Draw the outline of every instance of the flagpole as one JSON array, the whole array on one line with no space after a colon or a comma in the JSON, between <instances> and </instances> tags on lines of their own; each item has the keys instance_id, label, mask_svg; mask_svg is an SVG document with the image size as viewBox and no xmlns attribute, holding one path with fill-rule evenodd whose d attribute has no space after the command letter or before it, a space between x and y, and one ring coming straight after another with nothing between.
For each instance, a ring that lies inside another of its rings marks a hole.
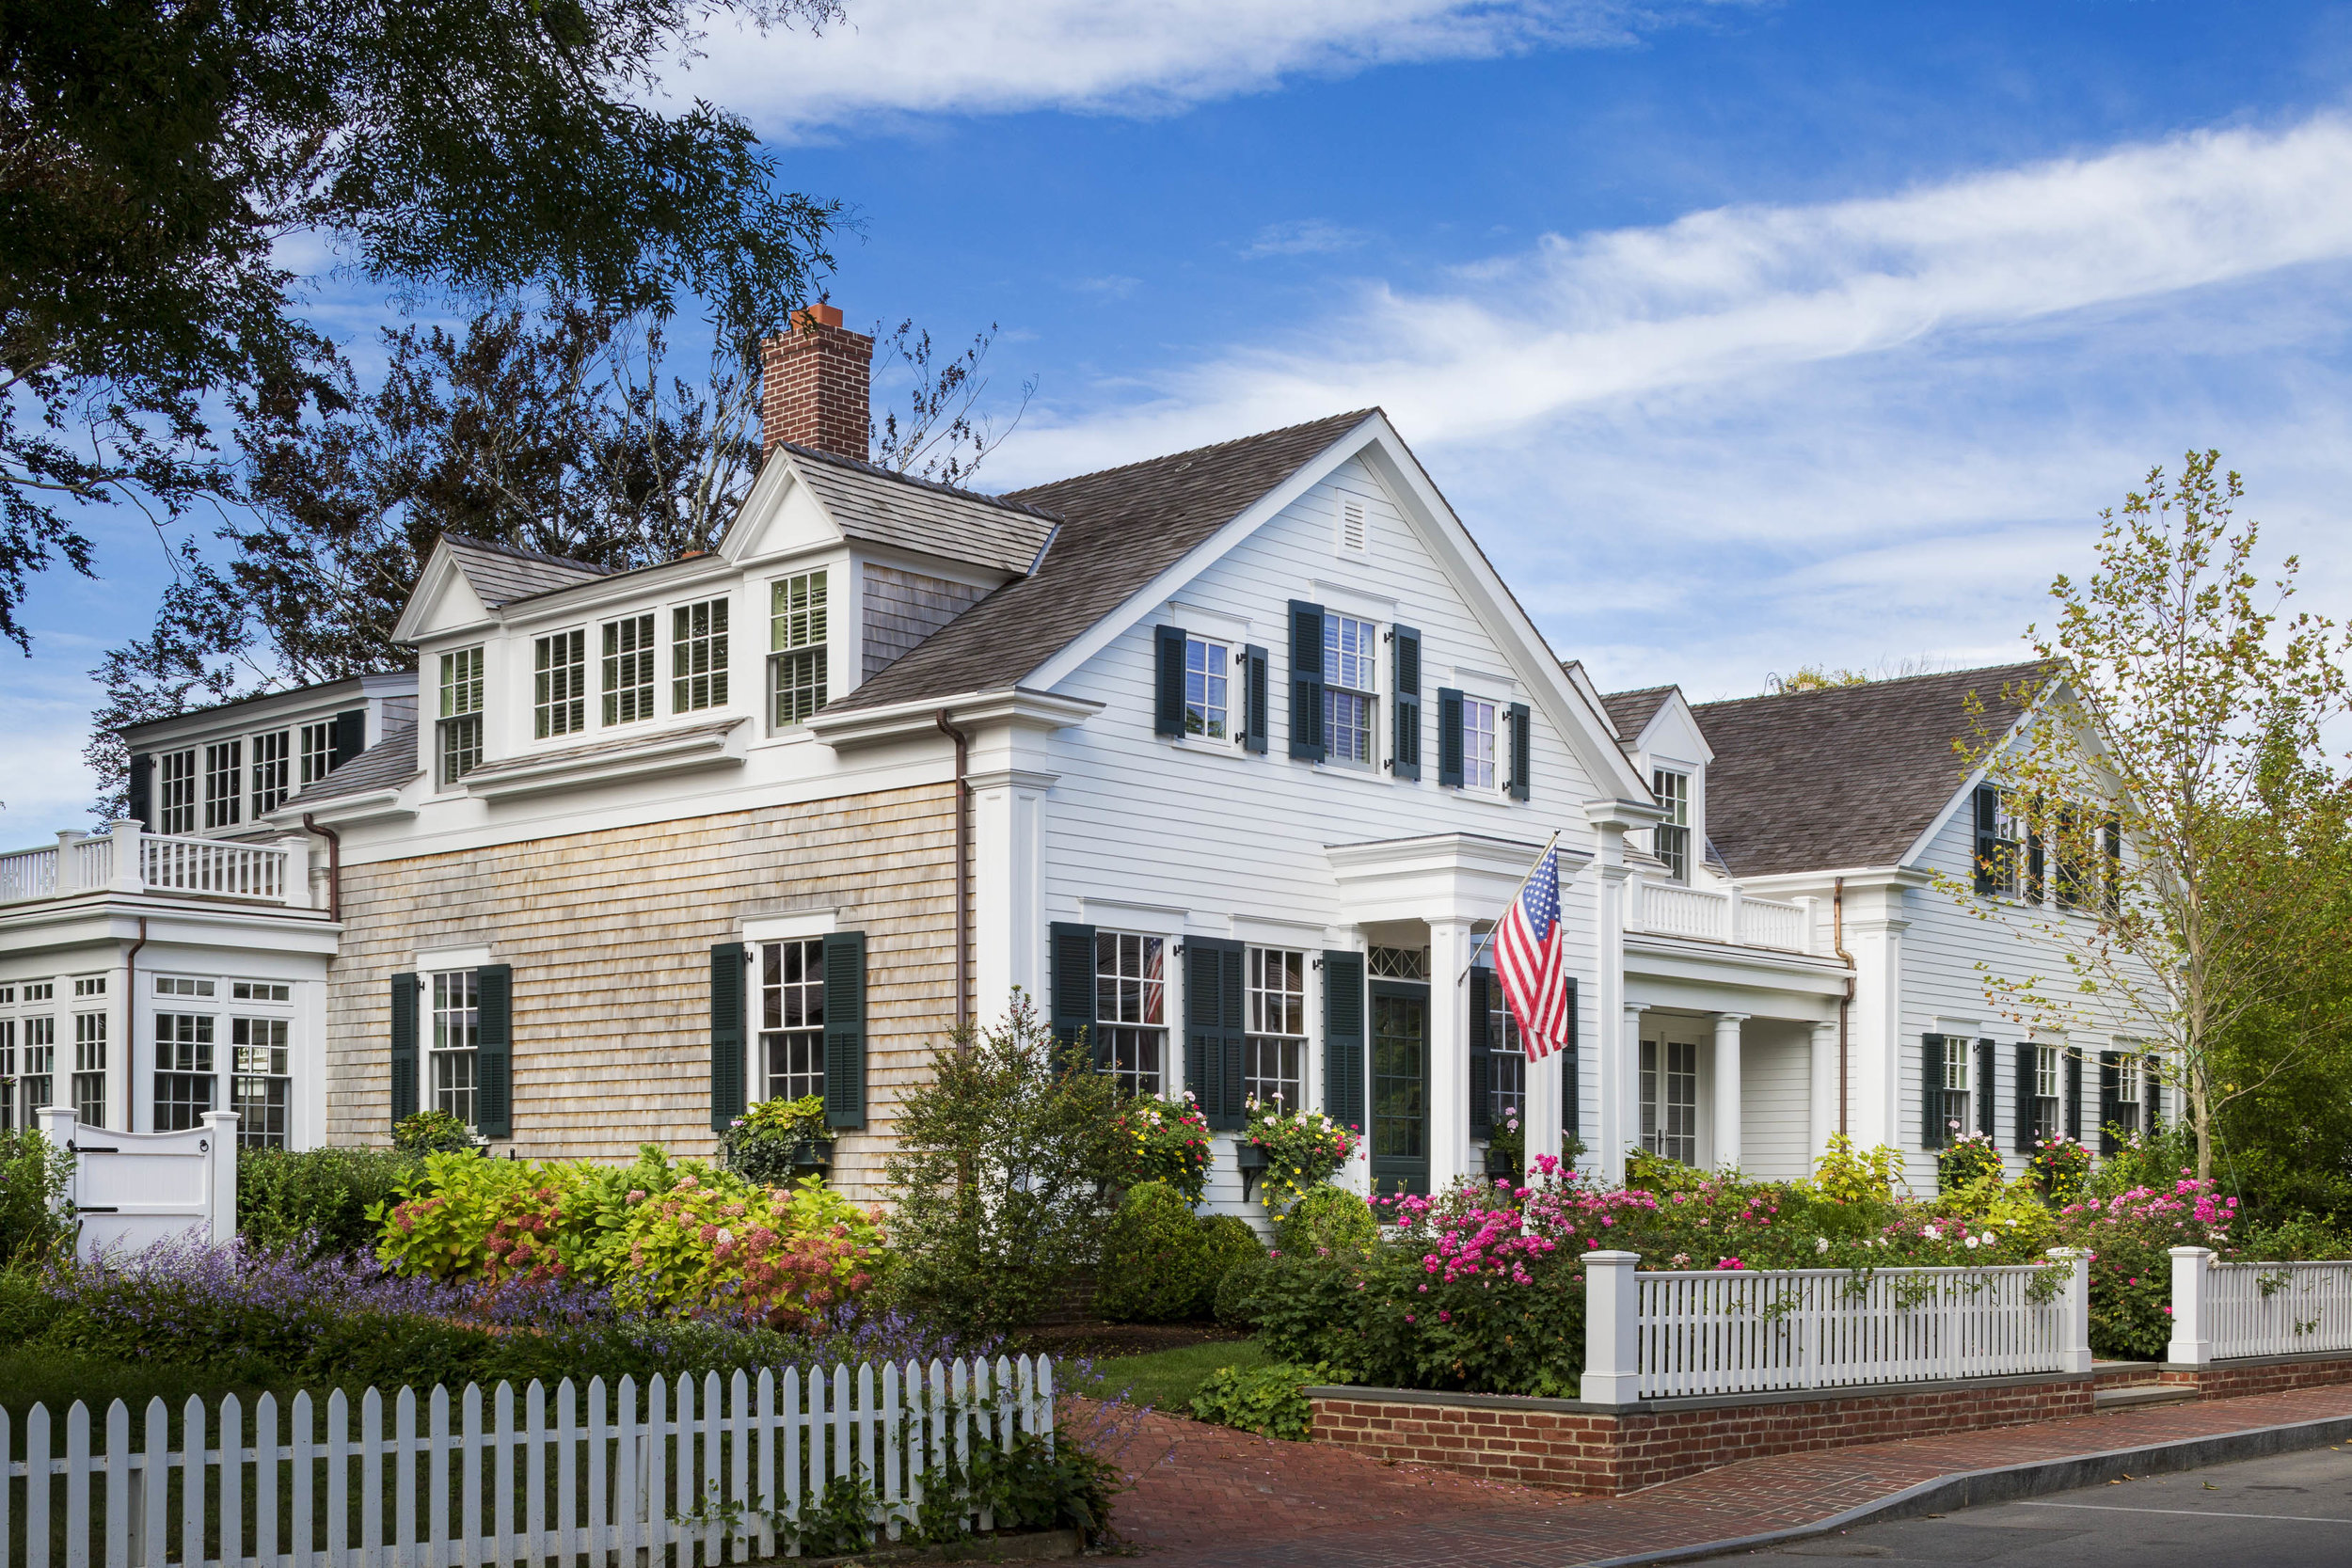
<instances>
[{"instance_id":1,"label":"flagpole","mask_svg":"<svg viewBox=\"0 0 2352 1568\"><path fill-rule=\"evenodd\" d=\"M1536 869L1540 867L1555 847L1561 831L1556 829L1545 847L1522 878L1505 906L1506 914L1511 904L1517 900ZM1499 917L1487 933L1482 936L1470 960L1456 981L1457 989L1462 985L1470 972L1476 968L1477 960L1493 936L1493 928L1502 923Z\"/></svg>"}]
</instances>

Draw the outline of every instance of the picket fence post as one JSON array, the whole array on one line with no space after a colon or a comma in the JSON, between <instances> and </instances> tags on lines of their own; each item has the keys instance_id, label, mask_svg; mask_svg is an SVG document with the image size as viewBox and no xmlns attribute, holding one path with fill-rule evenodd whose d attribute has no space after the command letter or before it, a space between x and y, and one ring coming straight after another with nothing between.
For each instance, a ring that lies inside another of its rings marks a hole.
<instances>
[{"instance_id":1,"label":"picket fence post","mask_svg":"<svg viewBox=\"0 0 2352 1568\"><path fill-rule=\"evenodd\" d=\"M2070 1270L2064 1291L2064 1337L2061 1342L2061 1371L2088 1374L2092 1369L2092 1354L2090 1344L2089 1272L2091 1254L2083 1249L2053 1248L2048 1255L2066 1263Z\"/></svg>"},{"instance_id":2,"label":"picket fence post","mask_svg":"<svg viewBox=\"0 0 2352 1568\"><path fill-rule=\"evenodd\" d=\"M1584 1254L1587 1293L1585 1366L1579 1393L1583 1402L1612 1406L1629 1406L1640 1402L1640 1315L1636 1267L1640 1254L1628 1251L1597 1250Z\"/></svg>"},{"instance_id":3,"label":"picket fence post","mask_svg":"<svg viewBox=\"0 0 2352 1568\"><path fill-rule=\"evenodd\" d=\"M2214 1361L2214 1346L2205 1284L2215 1254L2212 1250L2194 1246L2170 1247L2171 1267L2171 1332L2166 1356L2169 1363L2183 1365L2205 1365Z\"/></svg>"}]
</instances>

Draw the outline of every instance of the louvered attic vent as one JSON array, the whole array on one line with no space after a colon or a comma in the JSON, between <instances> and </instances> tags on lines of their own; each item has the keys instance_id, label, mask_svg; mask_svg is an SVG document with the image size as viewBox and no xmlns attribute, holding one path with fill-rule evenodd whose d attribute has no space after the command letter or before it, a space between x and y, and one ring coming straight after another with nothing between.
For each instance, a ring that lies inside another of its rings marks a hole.
<instances>
[{"instance_id":1,"label":"louvered attic vent","mask_svg":"<svg viewBox=\"0 0 2352 1568\"><path fill-rule=\"evenodd\" d=\"M1368 531L1364 506L1359 500L1349 499L1342 503L1339 529L1339 547L1344 552L1361 554L1368 549Z\"/></svg>"}]
</instances>

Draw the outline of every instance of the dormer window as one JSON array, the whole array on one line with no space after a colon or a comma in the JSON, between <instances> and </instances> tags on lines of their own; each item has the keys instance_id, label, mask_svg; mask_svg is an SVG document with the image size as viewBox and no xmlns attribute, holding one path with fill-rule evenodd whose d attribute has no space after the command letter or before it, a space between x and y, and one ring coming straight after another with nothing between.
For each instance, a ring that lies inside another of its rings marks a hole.
<instances>
[{"instance_id":1,"label":"dormer window","mask_svg":"<svg viewBox=\"0 0 2352 1568\"><path fill-rule=\"evenodd\" d=\"M809 721L828 701L828 575L820 569L772 582L770 678L773 727L779 730Z\"/></svg>"},{"instance_id":2,"label":"dormer window","mask_svg":"<svg viewBox=\"0 0 2352 1568\"><path fill-rule=\"evenodd\" d=\"M654 615L647 613L603 624L601 633L602 721L607 726L633 722L655 716L655 682Z\"/></svg>"},{"instance_id":3,"label":"dormer window","mask_svg":"<svg viewBox=\"0 0 2352 1568\"><path fill-rule=\"evenodd\" d=\"M187 834L195 832L197 820L197 753L192 748L162 754L158 761L161 800L160 819L161 832L167 834Z\"/></svg>"},{"instance_id":4,"label":"dormer window","mask_svg":"<svg viewBox=\"0 0 2352 1568\"><path fill-rule=\"evenodd\" d=\"M1663 768L1653 771L1653 792L1659 804L1670 814L1654 831L1654 853L1667 866L1670 876L1677 881L1688 882L1690 872L1690 775Z\"/></svg>"},{"instance_id":5,"label":"dormer window","mask_svg":"<svg viewBox=\"0 0 2352 1568\"><path fill-rule=\"evenodd\" d=\"M333 724L327 721L302 724L300 731L299 776L301 784L307 786L325 778L333 766Z\"/></svg>"},{"instance_id":6,"label":"dormer window","mask_svg":"<svg viewBox=\"0 0 2352 1568\"><path fill-rule=\"evenodd\" d=\"M205 746L205 825L208 830L237 825L241 818L243 784L243 742L232 740Z\"/></svg>"},{"instance_id":7,"label":"dormer window","mask_svg":"<svg viewBox=\"0 0 2352 1568\"><path fill-rule=\"evenodd\" d=\"M533 704L534 737L541 738L575 734L585 728L585 674L584 630L575 629L535 639L533 663Z\"/></svg>"},{"instance_id":8,"label":"dormer window","mask_svg":"<svg viewBox=\"0 0 2352 1568\"><path fill-rule=\"evenodd\" d=\"M483 649L478 646L440 656L437 730L440 784L446 788L481 764L484 752L484 706Z\"/></svg>"},{"instance_id":9,"label":"dormer window","mask_svg":"<svg viewBox=\"0 0 2352 1568\"><path fill-rule=\"evenodd\" d=\"M728 600L720 598L673 609L673 711L680 713L725 705L728 701Z\"/></svg>"}]
</instances>

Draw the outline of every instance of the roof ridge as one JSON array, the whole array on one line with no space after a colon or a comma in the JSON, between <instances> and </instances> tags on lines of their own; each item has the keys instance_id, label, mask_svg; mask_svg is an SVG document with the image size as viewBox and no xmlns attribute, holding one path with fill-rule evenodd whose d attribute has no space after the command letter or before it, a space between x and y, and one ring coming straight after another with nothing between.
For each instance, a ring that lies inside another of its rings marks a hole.
<instances>
[{"instance_id":1,"label":"roof ridge","mask_svg":"<svg viewBox=\"0 0 2352 1568\"><path fill-rule=\"evenodd\" d=\"M905 483L959 499L980 502L1058 523L1065 520L1057 513L1009 499L1009 495L992 495L883 467L831 451L781 441L777 445L793 454L857 471L881 479Z\"/></svg>"},{"instance_id":2,"label":"roof ridge","mask_svg":"<svg viewBox=\"0 0 2352 1568\"><path fill-rule=\"evenodd\" d=\"M595 575L612 575L615 568L574 558L558 556L499 542L444 531L440 537L445 541L513 558L532 561L547 564L573 567Z\"/></svg>"},{"instance_id":3,"label":"roof ridge","mask_svg":"<svg viewBox=\"0 0 2352 1568\"><path fill-rule=\"evenodd\" d=\"M1006 493L1007 498L1033 493L1088 480L1102 478L1182 458L1196 458L1243 445L1271 439L1320 425L1343 421L1359 421L1383 411L1375 405L1306 420L1197 447L1161 454L1053 480Z\"/></svg>"},{"instance_id":4,"label":"roof ridge","mask_svg":"<svg viewBox=\"0 0 2352 1568\"><path fill-rule=\"evenodd\" d=\"M1919 673L1915 674L1867 680L1856 684L1820 687L1803 690L1758 693L1744 697L1718 699L1692 705L1696 709L1717 708L1743 704L1794 700L1869 690L1930 680L1939 680L2049 666L2050 661L2036 658L1997 665L1972 667L1958 670Z\"/></svg>"}]
</instances>

